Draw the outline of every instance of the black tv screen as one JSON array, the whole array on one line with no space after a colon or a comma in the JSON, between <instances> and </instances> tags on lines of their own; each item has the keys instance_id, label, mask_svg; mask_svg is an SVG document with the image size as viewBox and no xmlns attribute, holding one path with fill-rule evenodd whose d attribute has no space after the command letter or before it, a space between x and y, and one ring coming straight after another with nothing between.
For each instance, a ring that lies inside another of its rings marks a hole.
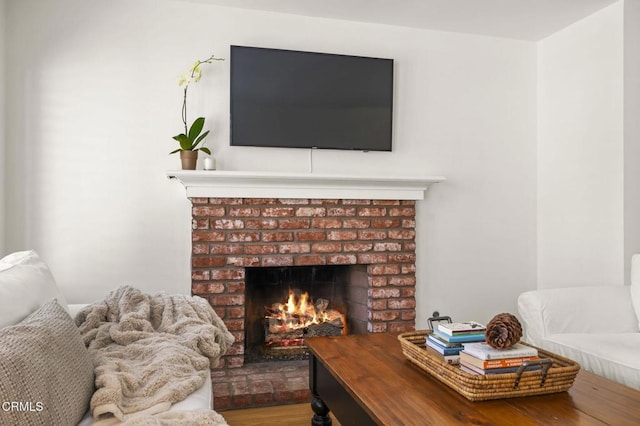
<instances>
[{"instance_id":1,"label":"black tv screen","mask_svg":"<svg viewBox=\"0 0 640 426\"><path fill-rule=\"evenodd\" d=\"M338 149L372 151L392 151L393 60L332 54L237 46L231 46L230 106L231 132L231 146L244 146Z\"/></svg>"}]
</instances>

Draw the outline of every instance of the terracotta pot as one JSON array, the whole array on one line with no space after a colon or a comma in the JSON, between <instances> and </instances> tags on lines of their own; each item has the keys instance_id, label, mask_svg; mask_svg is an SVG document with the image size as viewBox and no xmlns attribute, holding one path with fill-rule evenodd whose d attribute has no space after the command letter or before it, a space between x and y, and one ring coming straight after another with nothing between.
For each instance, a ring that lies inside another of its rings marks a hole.
<instances>
[{"instance_id":1,"label":"terracotta pot","mask_svg":"<svg viewBox=\"0 0 640 426\"><path fill-rule=\"evenodd\" d=\"M195 170L196 168L197 159L198 155L198 151L180 151L180 157L183 170Z\"/></svg>"}]
</instances>

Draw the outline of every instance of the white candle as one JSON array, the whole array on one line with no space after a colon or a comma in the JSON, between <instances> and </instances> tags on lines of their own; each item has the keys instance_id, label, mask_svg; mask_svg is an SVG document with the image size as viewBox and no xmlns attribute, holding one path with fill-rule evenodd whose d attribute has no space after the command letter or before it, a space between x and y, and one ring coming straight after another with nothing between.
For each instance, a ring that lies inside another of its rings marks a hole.
<instances>
[{"instance_id":1,"label":"white candle","mask_svg":"<svg viewBox=\"0 0 640 426\"><path fill-rule=\"evenodd\" d=\"M208 157L204 158L204 170L214 170L216 169L216 165L215 158L213 157Z\"/></svg>"}]
</instances>

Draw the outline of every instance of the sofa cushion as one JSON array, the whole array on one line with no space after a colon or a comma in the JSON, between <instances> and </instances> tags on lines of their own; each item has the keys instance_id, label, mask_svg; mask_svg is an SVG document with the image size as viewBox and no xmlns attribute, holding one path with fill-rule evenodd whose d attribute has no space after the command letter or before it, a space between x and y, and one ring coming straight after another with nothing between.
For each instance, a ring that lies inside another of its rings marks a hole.
<instances>
[{"instance_id":1,"label":"sofa cushion","mask_svg":"<svg viewBox=\"0 0 640 426\"><path fill-rule=\"evenodd\" d=\"M52 298L56 298L63 307L67 309L66 301L58 289L53 276L48 267L39 257L34 250L17 252L0 259L0 327L15 324L26 317Z\"/></svg>"},{"instance_id":2,"label":"sofa cushion","mask_svg":"<svg viewBox=\"0 0 640 426\"><path fill-rule=\"evenodd\" d=\"M0 328L0 393L3 404L1 417L2 424L29 425L75 425L81 420L89 405L89 401L93 392L93 366L88 352L84 345L79 331L69 314L54 300L50 300L18 324ZM10 405L7 410L6 402L15 403L15 407Z\"/></svg>"},{"instance_id":3,"label":"sofa cushion","mask_svg":"<svg viewBox=\"0 0 640 426\"><path fill-rule=\"evenodd\" d=\"M640 333L600 333L594 334L567 333L550 335L540 346L543 348L578 362L582 368L593 373L640 390L640 356L638 356L638 348L640 348Z\"/></svg>"},{"instance_id":4,"label":"sofa cushion","mask_svg":"<svg viewBox=\"0 0 640 426\"><path fill-rule=\"evenodd\" d=\"M630 289L632 302L638 321L640 328L640 254L635 254L632 256L631 267L631 284Z\"/></svg>"}]
</instances>

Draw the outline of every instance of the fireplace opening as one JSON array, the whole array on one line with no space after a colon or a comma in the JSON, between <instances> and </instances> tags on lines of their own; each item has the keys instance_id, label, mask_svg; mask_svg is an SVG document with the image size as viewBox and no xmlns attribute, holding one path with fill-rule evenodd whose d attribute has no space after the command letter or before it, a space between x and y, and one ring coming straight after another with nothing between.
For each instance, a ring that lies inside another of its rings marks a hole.
<instances>
[{"instance_id":1,"label":"fireplace opening","mask_svg":"<svg viewBox=\"0 0 640 426\"><path fill-rule=\"evenodd\" d=\"M246 268L245 362L255 362L306 359L308 355L304 341L307 337L320 336L333 336L351 333L351 327L359 330L357 308L354 318L350 318L350 308L367 302L357 300L363 295L352 283L353 279L358 277L358 265L316 265L310 266L275 267L254 267Z\"/></svg>"}]
</instances>

